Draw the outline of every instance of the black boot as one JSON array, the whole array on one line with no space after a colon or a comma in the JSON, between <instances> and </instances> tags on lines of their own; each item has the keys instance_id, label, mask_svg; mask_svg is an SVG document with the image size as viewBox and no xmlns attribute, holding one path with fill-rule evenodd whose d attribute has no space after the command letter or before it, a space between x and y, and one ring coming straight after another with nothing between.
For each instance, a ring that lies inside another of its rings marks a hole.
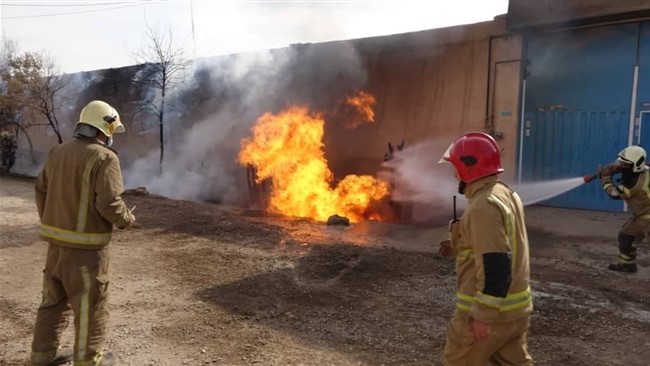
<instances>
[{"instance_id":1,"label":"black boot","mask_svg":"<svg viewBox=\"0 0 650 366\"><path fill-rule=\"evenodd\" d=\"M619 263L610 264L608 268L613 271L632 273L637 272L637 267L634 262L637 256L636 253L636 248L633 244L635 236L619 232L618 238L619 250Z\"/></svg>"},{"instance_id":2,"label":"black boot","mask_svg":"<svg viewBox=\"0 0 650 366\"><path fill-rule=\"evenodd\" d=\"M635 273L637 272L637 267L636 263L613 263L608 266L609 269L613 271Z\"/></svg>"},{"instance_id":3,"label":"black boot","mask_svg":"<svg viewBox=\"0 0 650 366\"><path fill-rule=\"evenodd\" d=\"M47 364L47 366L56 366L65 364L73 360L73 351L71 348L65 347L67 348L62 348L57 350L56 354L54 359Z\"/></svg>"}]
</instances>

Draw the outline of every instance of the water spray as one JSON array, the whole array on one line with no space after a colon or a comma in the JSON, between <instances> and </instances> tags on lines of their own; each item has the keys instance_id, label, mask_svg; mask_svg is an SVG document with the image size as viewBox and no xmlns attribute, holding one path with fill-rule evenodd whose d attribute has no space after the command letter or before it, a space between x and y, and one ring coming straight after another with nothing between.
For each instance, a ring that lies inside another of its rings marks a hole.
<instances>
[{"instance_id":1,"label":"water spray","mask_svg":"<svg viewBox=\"0 0 650 366\"><path fill-rule=\"evenodd\" d=\"M555 197L565 193L591 181L599 176L595 173L594 175L590 175L572 178L567 178L548 181L544 181L521 183L514 187L521 198L524 206L532 205Z\"/></svg>"}]
</instances>

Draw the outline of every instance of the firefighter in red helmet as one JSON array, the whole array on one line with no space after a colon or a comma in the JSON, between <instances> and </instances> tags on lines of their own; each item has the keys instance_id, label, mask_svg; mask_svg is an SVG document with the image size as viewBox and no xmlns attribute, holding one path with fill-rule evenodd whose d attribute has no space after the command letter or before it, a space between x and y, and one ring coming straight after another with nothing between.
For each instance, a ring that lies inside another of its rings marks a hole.
<instances>
[{"instance_id":1,"label":"firefighter in red helmet","mask_svg":"<svg viewBox=\"0 0 650 366\"><path fill-rule=\"evenodd\" d=\"M445 255L456 254L457 292L455 313L448 326L444 355L444 365L485 365L488 361L500 365L532 365L532 359L527 350L527 335L529 320L533 307L529 282L529 249L522 202L517 194L497 178L502 171L499 146L490 135L480 132L469 132L456 139L444 154L440 162L449 162L454 166L459 183L459 193L466 195L468 206L461 218L450 223L450 239L441 243L440 254Z\"/></svg>"}]
</instances>

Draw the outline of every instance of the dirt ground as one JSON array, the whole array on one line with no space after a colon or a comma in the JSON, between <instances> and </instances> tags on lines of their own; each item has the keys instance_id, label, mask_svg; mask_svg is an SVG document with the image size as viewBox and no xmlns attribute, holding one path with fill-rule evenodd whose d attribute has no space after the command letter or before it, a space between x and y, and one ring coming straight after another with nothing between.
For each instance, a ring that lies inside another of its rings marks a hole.
<instances>
[{"instance_id":1,"label":"dirt ground","mask_svg":"<svg viewBox=\"0 0 650 366\"><path fill-rule=\"evenodd\" d=\"M117 231L112 244L111 317L108 329L108 348L118 353L120 365L441 365L446 323L454 309L454 262L436 256L433 244L446 235L446 228L425 228L364 222L347 228L327 226L307 220L262 216L235 208L149 196L126 195L128 206L137 205L135 213L144 228ZM529 334L530 350L538 365L648 365L650 357L650 246L640 244L640 272L632 275L608 272L605 265L616 258L615 235L628 214L613 214L529 206L527 213L530 240L535 309ZM41 275L47 246L37 238L38 219L33 201L33 180L1 177L0 188L0 365L23 365L28 357L35 311L40 301ZM72 330L66 330L64 344L72 344Z\"/></svg>"}]
</instances>

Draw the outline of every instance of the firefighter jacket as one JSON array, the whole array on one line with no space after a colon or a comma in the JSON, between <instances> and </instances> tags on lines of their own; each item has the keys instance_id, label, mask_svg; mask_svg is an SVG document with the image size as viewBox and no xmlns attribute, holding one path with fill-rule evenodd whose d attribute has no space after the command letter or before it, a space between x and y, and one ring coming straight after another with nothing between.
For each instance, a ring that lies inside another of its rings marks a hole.
<instances>
[{"instance_id":1,"label":"firefighter jacket","mask_svg":"<svg viewBox=\"0 0 650 366\"><path fill-rule=\"evenodd\" d=\"M621 175L620 185L614 184L613 179L611 175L601 175L601 183L603 188L609 196L615 199L623 199L635 217L642 217L650 220L650 173L647 169L641 173L623 172Z\"/></svg>"},{"instance_id":2,"label":"firefighter jacket","mask_svg":"<svg viewBox=\"0 0 650 366\"><path fill-rule=\"evenodd\" d=\"M485 323L498 323L516 320L529 315L533 309L531 293L529 285L529 249L522 202L517 194L492 175L467 184L465 194L468 200L468 206L460 220L450 225L452 245L456 252L457 293L456 306L457 311Z\"/></svg>"},{"instance_id":3,"label":"firefighter jacket","mask_svg":"<svg viewBox=\"0 0 650 366\"><path fill-rule=\"evenodd\" d=\"M44 240L66 247L81 249L99 249L110 242L113 224L123 228L129 224L130 212L120 196L123 192L123 183L119 160L115 152L96 139L79 138L57 146L51 150L44 167L36 181L35 188L36 203L41 221L40 235Z\"/></svg>"}]
</instances>

